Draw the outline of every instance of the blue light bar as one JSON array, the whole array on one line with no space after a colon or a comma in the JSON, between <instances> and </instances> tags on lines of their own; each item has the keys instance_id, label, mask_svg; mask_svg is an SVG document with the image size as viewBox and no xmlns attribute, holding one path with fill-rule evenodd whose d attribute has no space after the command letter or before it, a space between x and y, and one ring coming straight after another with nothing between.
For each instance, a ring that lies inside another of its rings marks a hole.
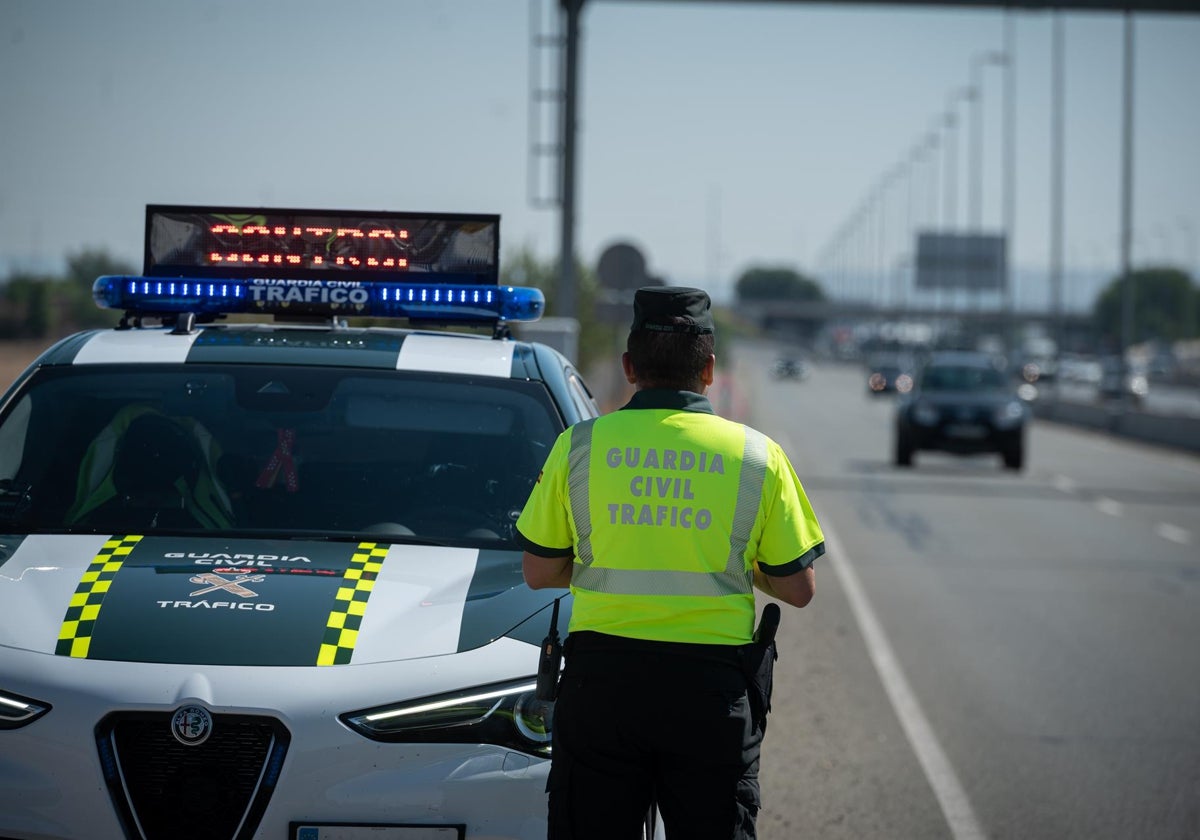
<instances>
[{"instance_id":1,"label":"blue light bar","mask_svg":"<svg viewBox=\"0 0 1200 840\"><path fill-rule=\"evenodd\" d=\"M93 296L99 307L152 316L192 312L199 316L227 314L286 314L346 317L401 318L416 321L463 324L538 321L545 309L545 297L538 288L490 285L280 278L170 278L111 275L98 277L93 286Z\"/></svg>"}]
</instances>

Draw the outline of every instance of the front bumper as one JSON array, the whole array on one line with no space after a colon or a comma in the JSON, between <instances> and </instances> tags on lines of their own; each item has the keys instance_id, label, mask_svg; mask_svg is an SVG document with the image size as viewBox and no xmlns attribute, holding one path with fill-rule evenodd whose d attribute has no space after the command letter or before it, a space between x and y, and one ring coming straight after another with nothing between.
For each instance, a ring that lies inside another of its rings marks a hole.
<instances>
[{"instance_id":1,"label":"front bumper","mask_svg":"<svg viewBox=\"0 0 1200 840\"><path fill-rule=\"evenodd\" d=\"M1023 428L1019 426L1009 429L998 429L990 425L941 422L934 426L904 425L900 432L912 450L931 450L959 454L1002 453L1022 446Z\"/></svg>"},{"instance_id":2,"label":"front bumper","mask_svg":"<svg viewBox=\"0 0 1200 840\"><path fill-rule=\"evenodd\" d=\"M24 727L0 732L0 837L28 840L116 840L142 836L136 820L127 834L110 793L97 739L102 723L124 714L169 714L193 702L221 715L252 716L277 723L288 739L274 788L259 815L251 814L229 838L284 840L292 823L465 825L467 837L520 839L545 837L547 760L494 745L385 743L368 740L338 722L338 713L523 675L512 668L533 664L536 651L530 644L503 639L477 650L443 657L373 665L320 668L260 668L188 666L80 660L0 648L0 687L50 704L51 712ZM188 780L188 809L170 835L173 840L218 840L197 828L207 808L220 807L234 779L200 772Z\"/></svg>"}]
</instances>

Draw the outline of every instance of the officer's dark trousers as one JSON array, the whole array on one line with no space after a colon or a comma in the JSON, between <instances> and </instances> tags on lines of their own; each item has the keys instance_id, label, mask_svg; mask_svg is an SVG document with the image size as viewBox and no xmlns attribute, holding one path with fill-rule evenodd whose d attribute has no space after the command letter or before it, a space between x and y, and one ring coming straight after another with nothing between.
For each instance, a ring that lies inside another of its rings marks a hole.
<instances>
[{"instance_id":1,"label":"officer's dark trousers","mask_svg":"<svg viewBox=\"0 0 1200 840\"><path fill-rule=\"evenodd\" d=\"M757 776L762 735L752 725L746 685L734 648L646 642L590 633L575 633L567 640L565 665L554 715L552 766L549 781L549 840L625 840L639 837L648 809L656 802L669 838L673 840L737 840L756 837L754 824L760 802Z\"/></svg>"}]
</instances>

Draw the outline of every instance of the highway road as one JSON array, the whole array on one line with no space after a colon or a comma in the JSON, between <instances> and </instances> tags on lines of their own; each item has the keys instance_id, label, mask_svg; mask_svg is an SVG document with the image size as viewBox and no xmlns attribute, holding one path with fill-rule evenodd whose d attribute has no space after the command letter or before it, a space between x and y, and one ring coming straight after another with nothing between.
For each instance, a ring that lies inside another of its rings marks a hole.
<instances>
[{"instance_id":1,"label":"highway road","mask_svg":"<svg viewBox=\"0 0 1200 840\"><path fill-rule=\"evenodd\" d=\"M902 470L891 465L891 399L868 396L860 368L817 364L805 381L774 381L767 374L775 353L769 345L745 344L718 351L733 356L733 376L712 394L719 408L779 440L791 457L829 537L829 554L817 562L817 598L802 612L785 607L775 698L761 764L764 805L758 822L761 840L918 839L1127 840L1200 838L1200 458L1038 421L1030 428L1026 469L1017 474L1000 468L998 458L918 453L915 468Z\"/></svg>"}]
</instances>

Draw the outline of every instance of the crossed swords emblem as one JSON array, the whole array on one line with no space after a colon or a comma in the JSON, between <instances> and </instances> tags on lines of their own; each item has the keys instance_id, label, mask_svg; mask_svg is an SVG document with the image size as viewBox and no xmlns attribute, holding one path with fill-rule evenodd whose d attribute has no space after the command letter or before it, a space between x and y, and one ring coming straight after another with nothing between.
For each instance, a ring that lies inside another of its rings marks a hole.
<instances>
[{"instance_id":1,"label":"crossed swords emblem","mask_svg":"<svg viewBox=\"0 0 1200 840\"><path fill-rule=\"evenodd\" d=\"M261 574L255 575L241 575L231 580L226 579L215 573L204 573L190 577L190 582L197 584L208 584L207 586L198 590L191 592L190 596L202 595L221 590L246 598L258 597L258 594L240 584L245 583L256 583L264 580L265 576Z\"/></svg>"}]
</instances>

